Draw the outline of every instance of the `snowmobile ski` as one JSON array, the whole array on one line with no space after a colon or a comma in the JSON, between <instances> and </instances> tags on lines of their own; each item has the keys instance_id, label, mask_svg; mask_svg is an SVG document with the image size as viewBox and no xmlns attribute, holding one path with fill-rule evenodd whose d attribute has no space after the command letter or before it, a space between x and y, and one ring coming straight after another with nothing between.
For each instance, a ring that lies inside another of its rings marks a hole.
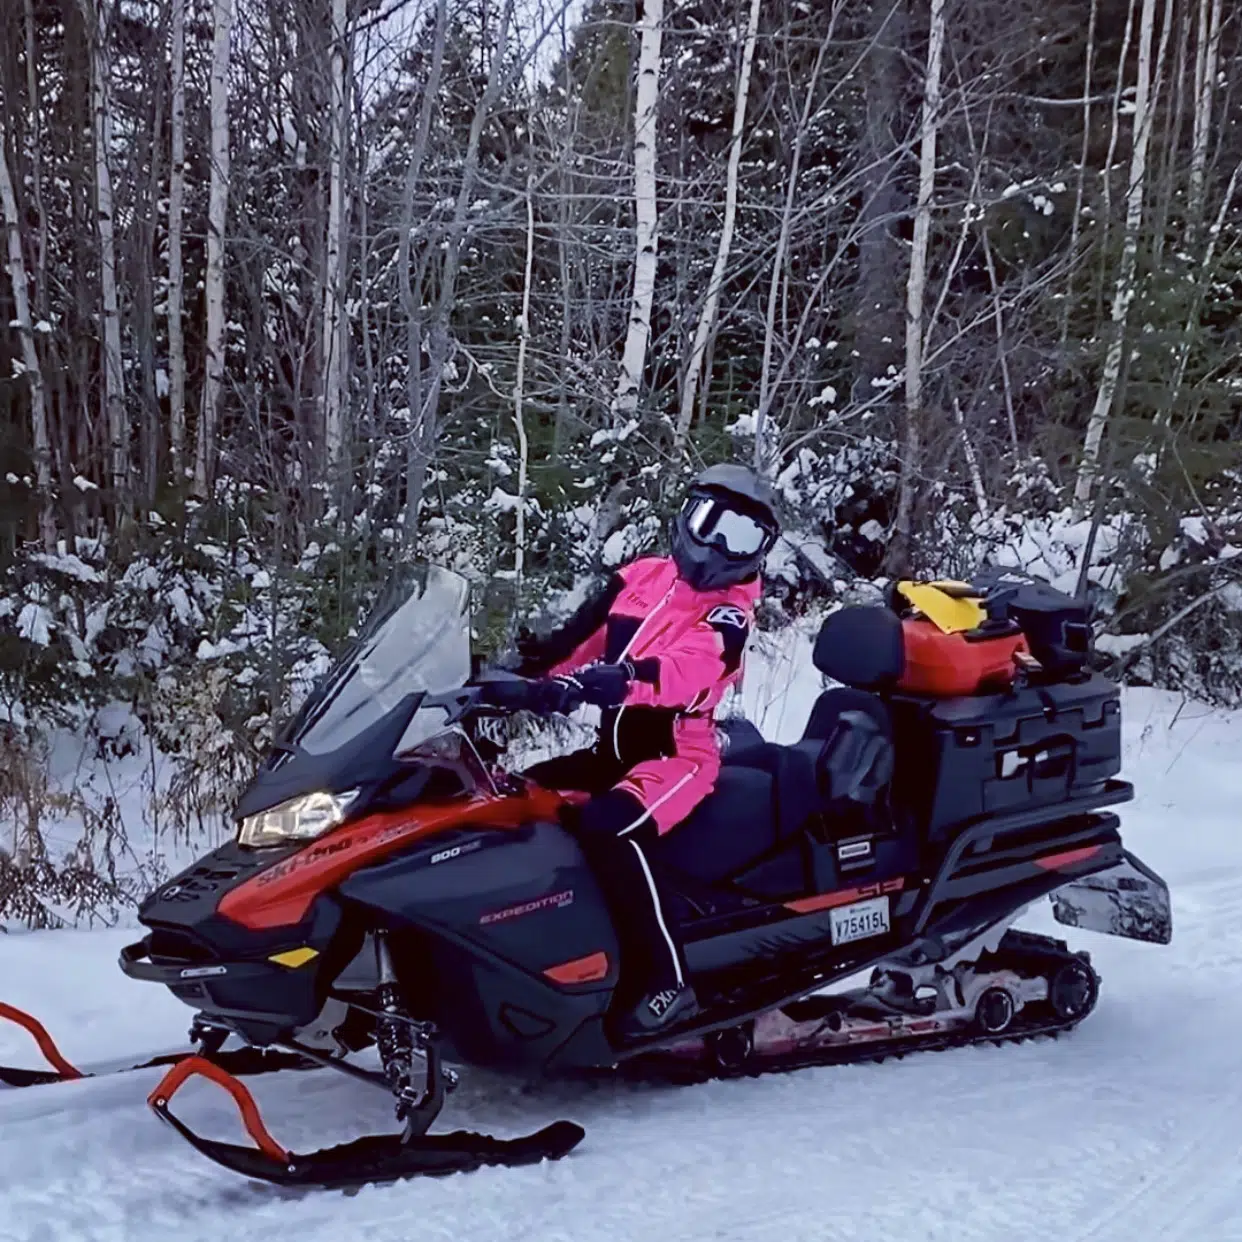
<instances>
[{"instance_id":1,"label":"snowmobile ski","mask_svg":"<svg viewBox=\"0 0 1242 1242\"><path fill-rule=\"evenodd\" d=\"M173 1065L194 1054L189 1049L157 1054L139 1062L121 1061L117 1064L81 1069L67 1060L44 1025L31 1015L13 1006L0 1002L0 1021L7 1021L20 1027L31 1036L50 1068L46 1070L0 1065L0 1085L13 1088L47 1085ZM281 1070L310 1067L307 1059L292 1052L243 1046L235 1049L213 1051L208 1054L213 1061L236 1075L249 1076Z\"/></svg>"},{"instance_id":2,"label":"snowmobile ski","mask_svg":"<svg viewBox=\"0 0 1242 1242\"><path fill-rule=\"evenodd\" d=\"M394 1134L366 1136L335 1147L303 1154L289 1152L272 1137L249 1090L231 1074L210 1060L190 1056L174 1066L149 1096L148 1103L157 1116L178 1131L194 1148L221 1166L243 1175L289 1187L343 1189L422 1176L469 1172L485 1165L519 1166L564 1157L582 1140L586 1132L573 1122L557 1121L530 1135L507 1140L467 1131L439 1134ZM169 1110L172 1098L189 1077L203 1077L223 1088L235 1101L247 1132L256 1145L252 1148L208 1139L196 1133Z\"/></svg>"}]
</instances>

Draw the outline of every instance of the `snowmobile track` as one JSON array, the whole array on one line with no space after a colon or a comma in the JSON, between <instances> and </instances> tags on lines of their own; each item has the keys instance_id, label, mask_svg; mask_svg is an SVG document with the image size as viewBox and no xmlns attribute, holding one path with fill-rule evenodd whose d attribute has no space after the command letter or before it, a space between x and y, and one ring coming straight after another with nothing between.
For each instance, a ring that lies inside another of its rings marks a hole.
<instances>
[{"instance_id":1,"label":"snowmobile track","mask_svg":"<svg viewBox=\"0 0 1242 1242\"><path fill-rule=\"evenodd\" d=\"M1236 1122L1242 1105L1242 1091L1234 1089L1214 1104L1209 1124L1203 1125L1203 1116L1178 1118L1178 1129L1194 1131L1190 1137L1182 1139L1145 1180L1115 1204L1099 1214L1067 1242L1128 1242L1145 1232L1166 1242L1181 1242L1221 1236L1220 1227L1230 1217L1229 1208L1237 1203L1242 1176L1242 1144Z\"/></svg>"}]
</instances>

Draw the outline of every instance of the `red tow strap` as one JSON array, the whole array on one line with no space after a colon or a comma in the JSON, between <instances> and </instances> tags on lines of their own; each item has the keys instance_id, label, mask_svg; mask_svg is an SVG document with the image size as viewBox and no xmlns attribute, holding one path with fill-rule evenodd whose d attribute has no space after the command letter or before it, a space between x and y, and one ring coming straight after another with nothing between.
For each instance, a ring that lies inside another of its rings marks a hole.
<instances>
[{"instance_id":1,"label":"red tow strap","mask_svg":"<svg viewBox=\"0 0 1242 1242\"><path fill-rule=\"evenodd\" d=\"M44 1026L30 1015L12 1006L0 1002L0 1019L7 1020L21 1027L31 1035L47 1062L66 1080L75 1080L85 1077L82 1073L64 1058L54 1041Z\"/></svg>"},{"instance_id":2,"label":"red tow strap","mask_svg":"<svg viewBox=\"0 0 1242 1242\"><path fill-rule=\"evenodd\" d=\"M148 1104L158 1112L167 1113L172 1097L189 1078L196 1076L206 1078L222 1088L230 1095L237 1106L245 1129L258 1148L271 1159L287 1165L291 1155L274 1140L264 1125L259 1109L252 1095L244 1085L224 1069L203 1057L191 1055L176 1063L163 1078L148 1097Z\"/></svg>"}]
</instances>

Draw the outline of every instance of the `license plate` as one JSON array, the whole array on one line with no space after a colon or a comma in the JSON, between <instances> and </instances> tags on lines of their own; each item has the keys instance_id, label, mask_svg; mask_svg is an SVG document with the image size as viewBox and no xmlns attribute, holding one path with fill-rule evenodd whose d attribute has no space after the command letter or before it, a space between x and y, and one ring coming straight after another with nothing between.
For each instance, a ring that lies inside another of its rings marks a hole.
<instances>
[{"instance_id":1,"label":"license plate","mask_svg":"<svg viewBox=\"0 0 1242 1242\"><path fill-rule=\"evenodd\" d=\"M876 898L854 903L833 909L831 913L831 939L834 944L839 945L886 933L890 930L889 915L889 897L882 896Z\"/></svg>"}]
</instances>

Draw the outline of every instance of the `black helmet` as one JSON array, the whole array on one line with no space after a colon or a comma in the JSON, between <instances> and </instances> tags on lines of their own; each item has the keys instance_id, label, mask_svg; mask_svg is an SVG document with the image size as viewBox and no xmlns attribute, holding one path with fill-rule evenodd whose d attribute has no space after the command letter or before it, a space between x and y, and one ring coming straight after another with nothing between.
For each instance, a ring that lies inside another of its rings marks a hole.
<instances>
[{"instance_id":1,"label":"black helmet","mask_svg":"<svg viewBox=\"0 0 1242 1242\"><path fill-rule=\"evenodd\" d=\"M773 489L749 468L735 464L720 464L703 471L692 481L686 498L672 523L671 540L672 556L682 578L699 591L725 588L756 576L780 531Z\"/></svg>"}]
</instances>

